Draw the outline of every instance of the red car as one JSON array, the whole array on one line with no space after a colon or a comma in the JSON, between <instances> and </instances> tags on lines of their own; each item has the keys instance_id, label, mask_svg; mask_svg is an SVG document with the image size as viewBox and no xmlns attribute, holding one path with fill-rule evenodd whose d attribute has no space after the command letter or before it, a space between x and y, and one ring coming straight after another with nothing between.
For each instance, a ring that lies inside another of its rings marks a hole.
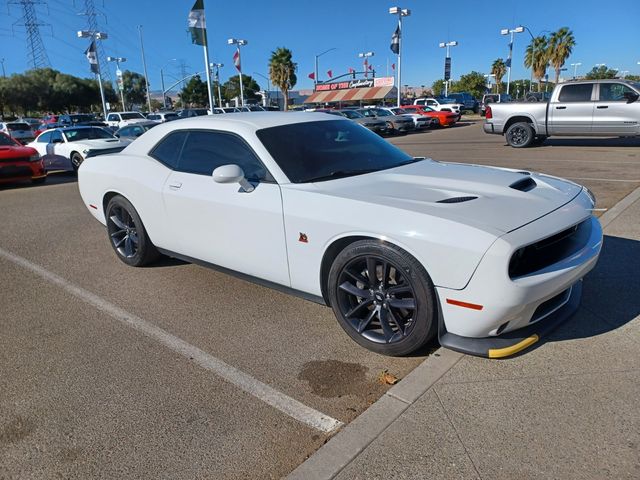
<instances>
[{"instance_id":1,"label":"red car","mask_svg":"<svg viewBox=\"0 0 640 480\"><path fill-rule=\"evenodd\" d=\"M29 179L34 183L43 183L46 179L46 173L43 160L35 149L28 147L22 145L4 133L0 133L0 183L12 182L20 180Z\"/></svg>"},{"instance_id":2,"label":"red car","mask_svg":"<svg viewBox=\"0 0 640 480\"><path fill-rule=\"evenodd\" d=\"M438 119L439 126L446 127L454 125L458 121L460 117L458 114L453 113L449 111L436 111L427 106L421 105L403 105L402 108L411 112L420 114Z\"/></svg>"}]
</instances>

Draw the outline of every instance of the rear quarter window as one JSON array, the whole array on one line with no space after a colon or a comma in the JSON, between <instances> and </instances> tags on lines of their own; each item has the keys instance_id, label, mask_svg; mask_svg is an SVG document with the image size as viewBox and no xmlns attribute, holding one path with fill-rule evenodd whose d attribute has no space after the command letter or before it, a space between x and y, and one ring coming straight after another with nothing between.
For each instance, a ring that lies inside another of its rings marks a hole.
<instances>
[{"instance_id":1,"label":"rear quarter window","mask_svg":"<svg viewBox=\"0 0 640 480\"><path fill-rule=\"evenodd\" d=\"M592 92L593 88L593 84L576 84L572 85L564 85L561 90L557 101L564 102L586 102L591 101Z\"/></svg>"},{"instance_id":2,"label":"rear quarter window","mask_svg":"<svg viewBox=\"0 0 640 480\"><path fill-rule=\"evenodd\" d=\"M172 169L176 169L178 161L184 146L188 133L187 131L179 131L172 133L160 140L152 150L149 155L163 164Z\"/></svg>"}]
</instances>

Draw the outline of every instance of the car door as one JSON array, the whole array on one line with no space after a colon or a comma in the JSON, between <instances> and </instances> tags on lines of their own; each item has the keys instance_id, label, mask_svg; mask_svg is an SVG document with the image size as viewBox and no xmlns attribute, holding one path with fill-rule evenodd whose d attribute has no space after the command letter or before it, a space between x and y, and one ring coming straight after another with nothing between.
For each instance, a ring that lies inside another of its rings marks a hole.
<instances>
[{"instance_id":1,"label":"car door","mask_svg":"<svg viewBox=\"0 0 640 480\"><path fill-rule=\"evenodd\" d=\"M169 224L176 237L177 253L249 275L284 285L290 285L284 233L282 202L280 188L273 180L255 153L242 138L229 132L206 130L194 130L189 132L181 151L176 169L169 176L162 191ZM228 184L216 183L211 174L216 167L230 164L239 165L245 173L245 177L256 186L252 192L245 192L237 183Z\"/></svg>"},{"instance_id":2,"label":"car door","mask_svg":"<svg viewBox=\"0 0 640 480\"><path fill-rule=\"evenodd\" d=\"M36 149L40 156L44 158L47 153L47 146L50 142L53 131L47 131L39 135L35 141L30 143L29 146Z\"/></svg>"},{"instance_id":3,"label":"car door","mask_svg":"<svg viewBox=\"0 0 640 480\"><path fill-rule=\"evenodd\" d=\"M557 99L549 104L548 119L548 130L551 135L592 135L592 129L594 106L594 83L579 83L573 84L569 83L561 86Z\"/></svg>"},{"instance_id":4,"label":"car door","mask_svg":"<svg viewBox=\"0 0 640 480\"><path fill-rule=\"evenodd\" d=\"M636 135L640 133L639 129L640 121L640 102L637 100L633 102L629 103L627 98L625 98L625 94L638 94L626 84L615 82L598 83L597 99L595 103L593 126L594 135Z\"/></svg>"},{"instance_id":5,"label":"car door","mask_svg":"<svg viewBox=\"0 0 640 480\"><path fill-rule=\"evenodd\" d=\"M55 130L51 132L51 136L49 142L46 146L46 153L43 159L44 159L45 169L50 170L73 170L68 153L68 147L60 130Z\"/></svg>"}]
</instances>

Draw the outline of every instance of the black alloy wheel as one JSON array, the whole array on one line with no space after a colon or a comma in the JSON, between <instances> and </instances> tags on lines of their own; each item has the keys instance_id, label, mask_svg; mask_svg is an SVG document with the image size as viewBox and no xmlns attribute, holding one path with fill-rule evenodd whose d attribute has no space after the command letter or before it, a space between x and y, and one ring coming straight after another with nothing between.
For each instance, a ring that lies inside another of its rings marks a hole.
<instances>
[{"instance_id":1,"label":"black alloy wheel","mask_svg":"<svg viewBox=\"0 0 640 480\"><path fill-rule=\"evenodd\" d=\"M532 127L529 123L519 122L510 126L507 130L505 135L508 144L515 148L525 148L532 144L535 136L535 133Z\"/></svg>"},{"instance_id":2,"label":"black alloy wheel","mask_svg":"<svg viewBox=\"0 0 640 480\"><path fill-rule=\"evenodd\" d=\"M363 240L350 245L335 260L329 275L330 301L339 322L345 331L357 342L369 349L387 355L405 355L417 349L435 334L436 319L433 286L423 267L410 255L394 246L371 240Z\"/></svg>"},{"instance_id":3,"label":"black alloy wheel","mask_svg":"<svg viewBox=\"0 0 640 480\"><path fill-rule=\"evenodd\" d=\"M78 170L78 169L82 163L83 163L84 159L79 153L75 152L73 152L70 159L74 170Z\"/></svg>"},{"instance_id":4,"label":"black alloy wheel","mask_svg":"<svg viewBox=\"0 0 640 480\"><path fill-rule=\"evenodd\" d=\"M149 238L138 214L129 201L120 195L116 195L110 200L106 210L107 229L111 245L120 260L131 266L144 266L157 258L159 254Z\"/></svg>"}]
</instances>

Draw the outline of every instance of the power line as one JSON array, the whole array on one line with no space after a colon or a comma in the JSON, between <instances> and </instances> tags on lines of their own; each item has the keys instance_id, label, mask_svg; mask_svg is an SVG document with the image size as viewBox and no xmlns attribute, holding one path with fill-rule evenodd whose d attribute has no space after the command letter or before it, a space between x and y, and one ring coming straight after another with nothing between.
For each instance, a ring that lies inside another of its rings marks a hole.
<instances>
[{"instance_id":1,"label":"power line","mask_svg":"<svg viewBox=\"0 0 640 480\"><path fill-rule=\"evenodd\" d=\"M36 4L46 4L45 0L12 0L7 3L22 6L22 14L21 21L14 22L12 26L25 26L27 34L27 52L29 65L33 68L45 68L50 66L50 62L41 37L39 27L44 26L50 26L50 24L38 22L37 13L35 7Z\"/></svg>"}]
</instances>

